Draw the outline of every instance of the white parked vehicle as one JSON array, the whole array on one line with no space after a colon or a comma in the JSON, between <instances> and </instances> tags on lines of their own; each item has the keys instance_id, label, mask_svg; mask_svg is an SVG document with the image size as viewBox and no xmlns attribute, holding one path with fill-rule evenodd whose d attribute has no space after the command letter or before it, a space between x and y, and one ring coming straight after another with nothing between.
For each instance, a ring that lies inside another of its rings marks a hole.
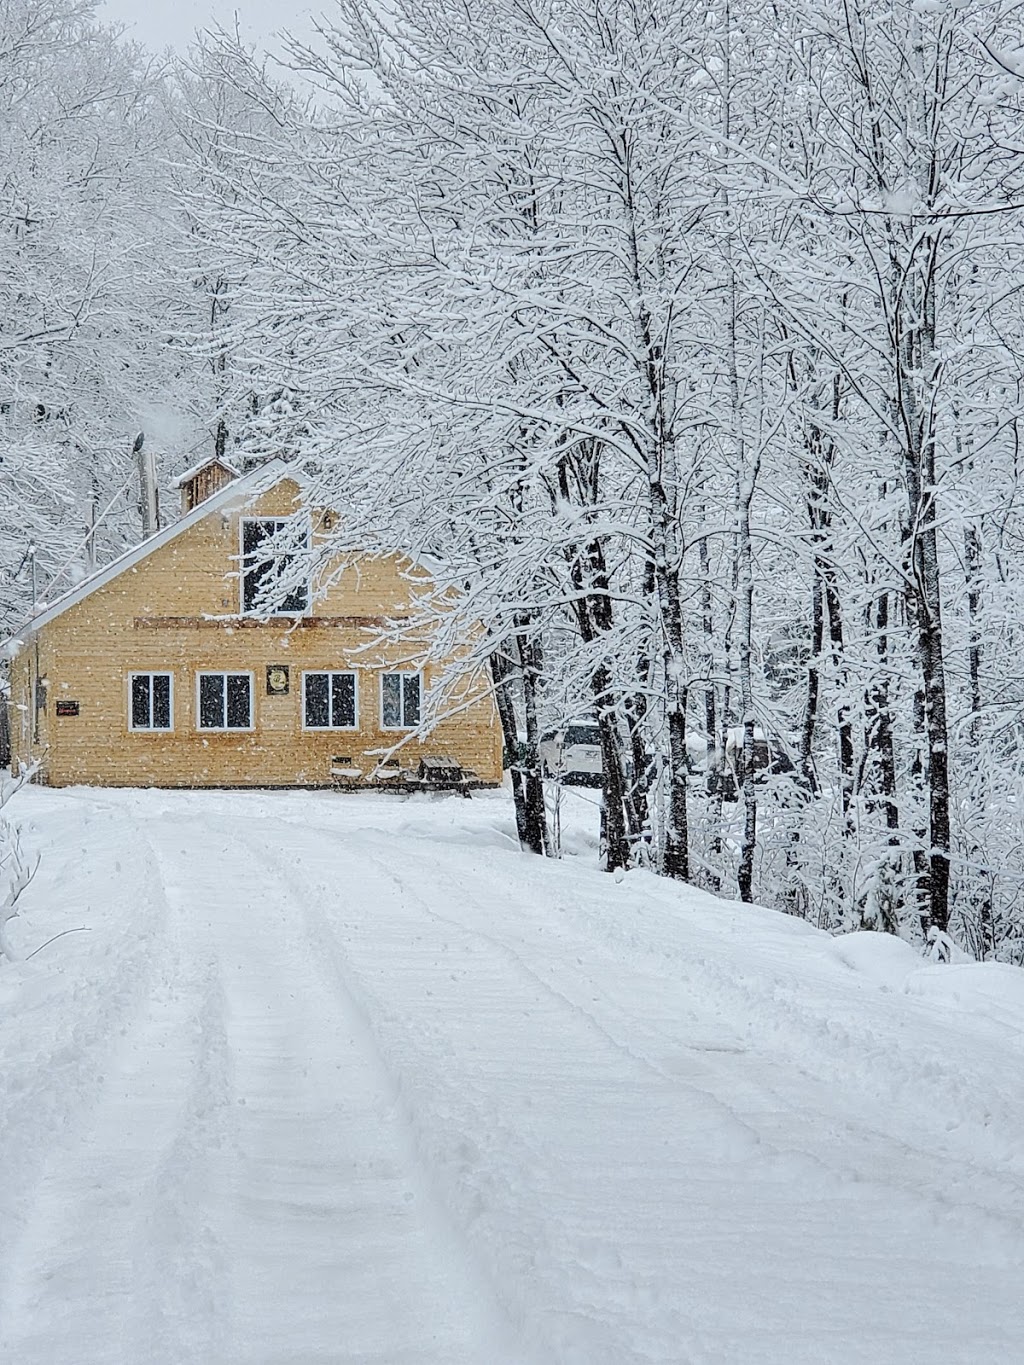
<instances>
[{"instance_id":1,"label":"white parked vehicle","mask_svg":"<svg viewBox=\"0 0 1024 1365\"><path fill-rule=\"evenodd\" d=\"M557 780L567 785L600 786L602 781L603 763L599 728L595 722L587 720L572 721L560 728L544 732L539 745L539 752L542 776Z\"/></svg>"}]
</instances>

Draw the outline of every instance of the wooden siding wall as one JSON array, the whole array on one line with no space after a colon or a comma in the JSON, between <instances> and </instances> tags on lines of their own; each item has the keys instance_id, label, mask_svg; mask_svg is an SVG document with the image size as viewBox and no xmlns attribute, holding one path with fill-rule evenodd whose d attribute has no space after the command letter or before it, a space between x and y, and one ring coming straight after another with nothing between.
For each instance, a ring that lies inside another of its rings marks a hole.
<instances>
[{"instance_id":1,"label":"wooden siding wall","mask_svg":"<svg viewBox=\"0 0 1024 1365\"><path fill-rule=\"evenodd\" d=\"M334 759L344 759L371 780L381 757L370 752L393 747L403 734L381 728L380 678L386 664L398 669L407 650L368 648L373 638L372 620L400 613L411 589L402 573L409 561L361 557L352 561L298 627L286 618L263 623L240 618L237 567L241 515L285 516L297 510L296 486L286 481L249 506L218 510L48 624L18 654L12 666L12 748L15 763L43 757L43 780L53 785L258 786L329 785ZM489 784L501 781L501 738L492 697L483 679L466 678L466 687L477 699L421 741L410 741L395 755L403 768L416 768L421 757L445 754ZM253 673L253 729L249 731L198 731L196 712L197 673L207 670ZM358 730L307 731L302 728L302 671L350 669L357 673ZM140 732L129 729L129 676L142 670L173 673L173 732ZM268 695L266 671L271 664L289 668L288 695ZM34 695L37 667L48 700L35 732ZM57 716L57 702L78 702L78 715Z\"/></svg>"},{"instance_id":2,"label":"wooden siding wall","mask_svg":"<svg viewBox=\"0 0 1024 1365\"><path fill-rule=\"evenodd\" d=\"M181 505L183 513L187 513L231 482L234 476L227 468L216 463L211 463L200 470L181 487Z\"/></svg>"}]
</instances>

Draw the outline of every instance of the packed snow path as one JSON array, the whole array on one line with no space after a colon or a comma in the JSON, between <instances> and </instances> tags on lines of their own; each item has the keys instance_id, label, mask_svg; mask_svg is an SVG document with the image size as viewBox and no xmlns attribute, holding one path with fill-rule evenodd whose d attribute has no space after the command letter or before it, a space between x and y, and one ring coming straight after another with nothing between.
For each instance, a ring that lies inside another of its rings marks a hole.
<instances>
[{"instance_id":1,"label":"packed snow path","mask_svg":"<svg viewBox=\"0 0 1024 1365\"><path fill-rule=\"evenodd\" d=\"M43 849L43 865L17 930L25 952L59 929L88 925L0 975L0 1359L19 1365L470 1362L474 1365L773 1365L869 1363L992 1365L1024 1361L1024 977L1012 968L921 968L905 945L867 935L836 942L777 914L731 905L633 873L618 883L591 870L585 855L546 865L517 852L504 799L423 801L358 796L29 790L19 796L26 841Z\"/></svg>"}]
</instances>

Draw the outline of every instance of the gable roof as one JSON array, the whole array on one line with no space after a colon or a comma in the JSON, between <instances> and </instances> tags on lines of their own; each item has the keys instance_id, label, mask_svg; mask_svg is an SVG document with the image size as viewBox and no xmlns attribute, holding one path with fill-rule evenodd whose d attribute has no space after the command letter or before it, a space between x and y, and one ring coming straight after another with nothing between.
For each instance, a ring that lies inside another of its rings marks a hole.
<instances>
[{"instance_id":1,"label":"gable roof","mask_svg":"<svg viewBox=\"0 0 1024 1365\"><path fill-rule=\"evenodd\" d=\"M133 568L152 553L170 543L213 512L240 500L248 500L267 491L285 477L298 478L298 471L281 458L275 458L228 483L185 515L117 557L26 620L9 638L13 642L29 637L41 628L125 572Z\"/></svg>"}]
</instances>

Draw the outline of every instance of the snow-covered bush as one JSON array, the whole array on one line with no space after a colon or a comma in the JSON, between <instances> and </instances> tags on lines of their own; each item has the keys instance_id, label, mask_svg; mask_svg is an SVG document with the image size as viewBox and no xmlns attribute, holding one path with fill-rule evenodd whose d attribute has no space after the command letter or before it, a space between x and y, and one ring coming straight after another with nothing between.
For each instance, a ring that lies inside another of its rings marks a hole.
<instances>
[{"instance_id":1,"label":"snow-covered bush","mask_svg":"<svg viewBox=\"0 0 1024 1365\"><path fill-rule=\"evenodd\" d=\"M19 913L21 896L34 876L38 866L38 858L32 860L22 846L20 829L3 812L13 796L30 778L34 769L23 769L12 781L0 780L0 959L13 960L16 955L7 933L7 926Z\"/></svg>"}]
</instances>

